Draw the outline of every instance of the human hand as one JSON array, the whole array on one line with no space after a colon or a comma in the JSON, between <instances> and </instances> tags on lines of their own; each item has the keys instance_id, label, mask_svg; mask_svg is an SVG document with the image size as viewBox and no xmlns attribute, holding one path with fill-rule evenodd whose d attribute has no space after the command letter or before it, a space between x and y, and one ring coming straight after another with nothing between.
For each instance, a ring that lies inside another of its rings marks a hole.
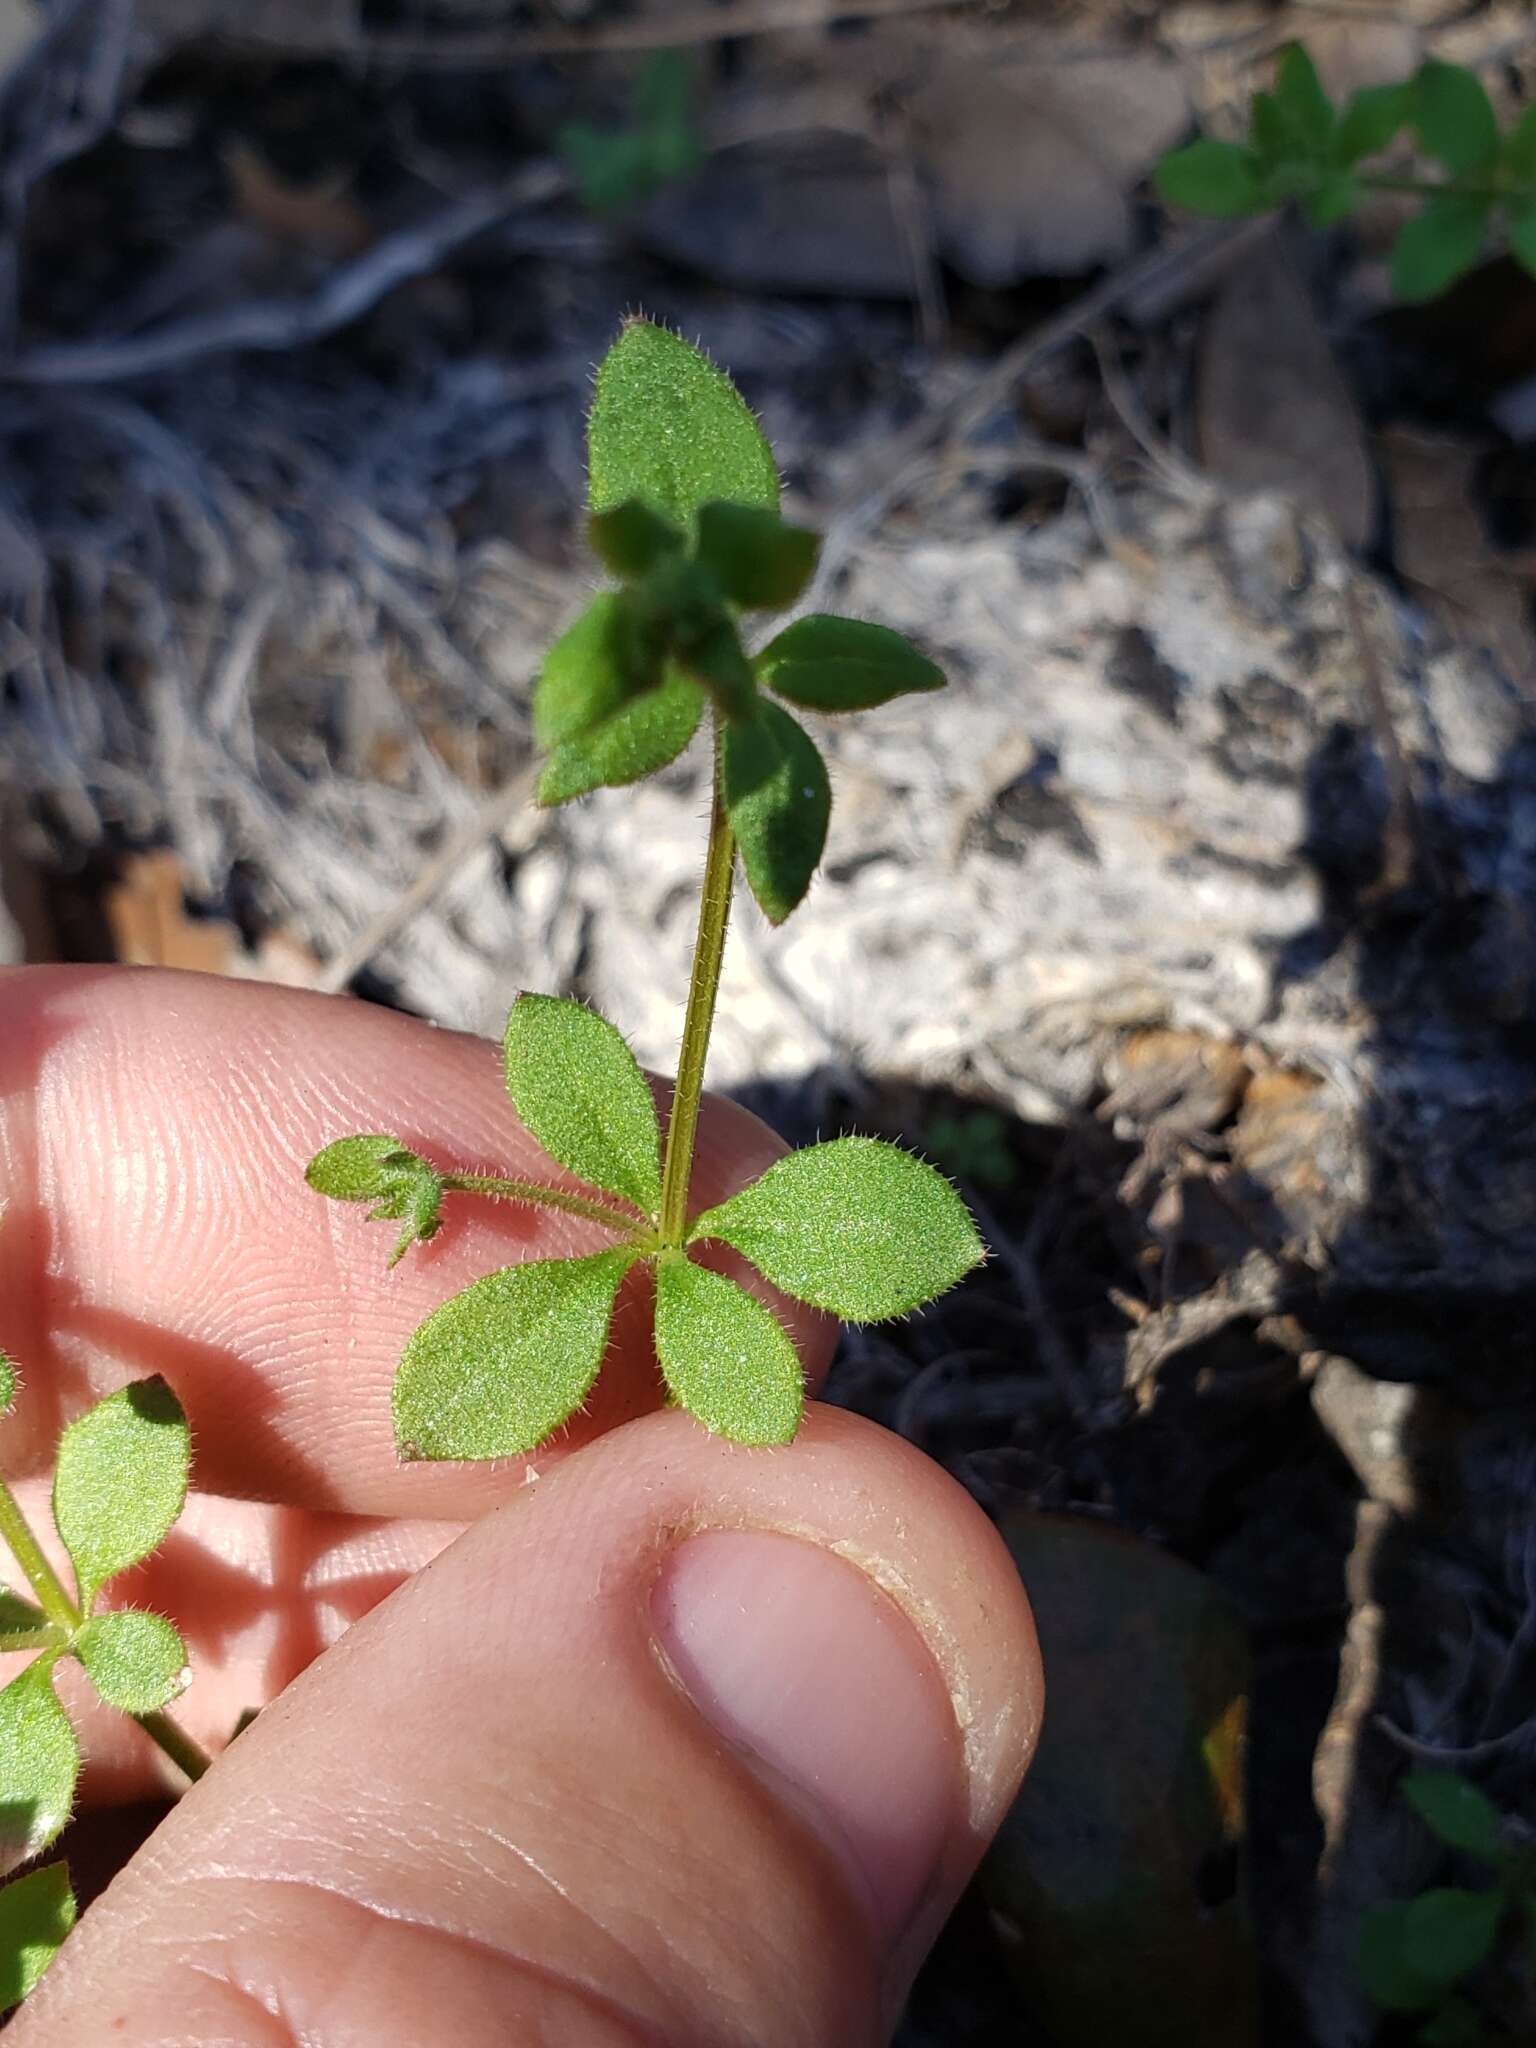
<instances>
[{"instance_id":1,"label":"human hand","mask_svg":"<svg viewBox=\"0 0 1536 2048\"><path fill-rule=\"evenodd\" d=\"M581 1222L550 1212L462 1209L385 1284L379 1240L305 1188L303 1164L335 1129L391 1128L435 1157L536 1172L539 1157L505 1101L493 1049L360 1005L156 971L14 970L0 983L0 1315L29 1390L0 1447L35 1506L58 1423L132 1374L164 1371L194 1425L196 1494L163 1551L132 1580L132 1598L178 1621L196 1674L176 1717L214 1748L249 1706L265 1709L92 1908L9 2031L16 2048L434 2044L861 2044L885 2039L911 1976L1012 1797L1038 1729L1042 1688L1027 1607L1001 1543L963 1491L908 1445L856 1417L816 1407L792 1447L752 1453L719 1442L660 1401L643 1319L621 1313L592 1411L559 1449L493 1468L395 1463L389 1389L403 1341L431 1307L493 1264L584 1247ZM86 1800L123 1799L163 1781L155 1751L133 1725L85 1708ZM701 1125L696 1198L718 1201L782 1149L753 1118L716 1101ZM815 1382L830 1355L832 1326L777 1299Z\"/></svg>"}]
</instances>

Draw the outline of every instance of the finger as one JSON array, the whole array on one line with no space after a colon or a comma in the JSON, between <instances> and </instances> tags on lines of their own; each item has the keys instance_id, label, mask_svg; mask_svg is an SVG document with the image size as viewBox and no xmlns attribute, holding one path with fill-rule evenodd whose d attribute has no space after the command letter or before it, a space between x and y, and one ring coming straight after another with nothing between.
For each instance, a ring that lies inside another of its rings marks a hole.
<instances>
[{"instance_id":1,"label":"finger","mask_svg":"<svg viewBox=\"0 0 1536 2048\"><path fill-rule=\"evenodd\" d=\"M1018 1786L1040 1720L1040 1677L1027 1604L995 1531L939 1467L861 1418L819 1408L793 1447L747 1454L709 1438L682 1414L652 1415L594 1445L479 1524L358 1626L244 1733L88 1915L16 2022L15 2048L95 2048L104 2040L366 2048L385 2040L490 2048L512 2040L616 2048L856 2048L882 2039L910 1976Z\"/></svg>"},{"instance_id":2,"label":"finger","mask_svg":"<svg viewBox=\"0 0 1536 2048\"><path fill-rule=\"evenodd\" d=\"M495 1047L356 1002L160 970L13 969L0 980L0 1193L8 1204L0 1236L4 1344L24 1366L28 1393L0 1443L11 1470L42 1469L62 1420L131 1374L163 1372L194 1422L198 1484L211 1491L354 1513L468 1520L521 1483L523 1467L396 1465L389 1388L405 1342L426 1314L482 1273L518 1260L602 1248L601 1228L563 1214L451 1196L443 1233L386 1272L391 1235L354 1207L323 1201L303 1181L305 1163L327 1141L350 1132L389 1131L443 1165L559 1180L506 1099ZM612 1350L587 1411L539 1464L660 1400L639 1276L620 1298ZM701 1120L695 1198L711 1203L758 1174L784 1149L759 1121L735 1105L713 1100ZM830 1356L831 1324L811 1312L778 1302L814 1378Z\"/></svg>"}]
</instances>

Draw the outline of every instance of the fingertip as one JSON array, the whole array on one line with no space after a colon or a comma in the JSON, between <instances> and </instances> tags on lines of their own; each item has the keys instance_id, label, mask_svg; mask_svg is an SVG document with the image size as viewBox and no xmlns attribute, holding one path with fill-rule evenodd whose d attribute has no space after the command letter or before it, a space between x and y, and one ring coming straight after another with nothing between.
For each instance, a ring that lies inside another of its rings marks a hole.
<instances>
[{"instance_id":1,"label":"fingertip","mask_svg":"<svg viewBox=\"0 0 1536 2048\"><path fill-rule=\"evenodd\" d=\"M960 1891L1026 1765L1039 1719L1039 1668L1028 1608L996 1533L948 1477L870 1423L818 1408L792 1446L746 1453L707 1437L683 1414L652 1414L602 1440L478 1525L361 1623L243 1735L84 1922L18 2024L18 2047L96 2042L117 2021L147 2044L194 2012L212 2028L246 1999L254 2012L281 2012L295 2037L376 2039L386 1985L399 2038L464 2041L504 2041L510 2014L536 2039L810 2048L884 2040L918 1959Z\"/></svg>"}]
</instances>

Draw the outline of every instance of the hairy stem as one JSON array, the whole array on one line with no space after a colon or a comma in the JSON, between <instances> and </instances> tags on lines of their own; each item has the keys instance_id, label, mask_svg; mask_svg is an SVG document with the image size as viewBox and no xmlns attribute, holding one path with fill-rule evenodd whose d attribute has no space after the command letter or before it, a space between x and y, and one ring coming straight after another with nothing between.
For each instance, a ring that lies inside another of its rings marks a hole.
<instances>
[{"instance_id":1,"label":"hairy stem","mask_svg":"<svg viewBox=\"0 0 1536 2048\"><path fill-rule=\"evenodd\" d=\"M0 1535L13 1553L39 1605L50 1622L71 1633L81 1625L80 1612L42 1550L11 1489L0 1480Z\"/></svg>"},{"instance_id":2,"label":"hairy stem","mask_svg":"<svg viewBox=\"0 0 1536 2048\"><path fill-rule=\"evenodd\" d=\"M467 1174L444 1174L441 1184L445 1191L472 1193L507 1201L556 1209L594 1221L627 1237L638 1236L643 1227L637 1218L596 1199L579 1196L536 1183L517 1181L496 1176Z\"/></svg>"},{"instance_id":3,"label":"hairy stem","mask_svg":"<svg viewBox=\"0 0 1536 2048\"><path fill-rule=\"evenodd\" d=\"M58 1648L59 1644L59 1633L51 1626L37 1628L0 1632L0 1654L11 1654L36 1649Z\"/></svg>"},{"instance_id":4,"label":"hairy stem","mask_svg":"<svg viewBox=\"0 0 1536 2048\"><path fill-rule=\"evenodd\" d=\"M730 910L736 849L723 796L720 734L717 723L711 822L693 963L676 1082L668 1127L658 1236L663 1247L679 1247L684 1242L688 1197L705 1063L716 1004Z\"/></svg>"},{"instance_id":5,"label":"hairy stem","mask_svg":"<svg viewBox=\"0 0 1536 2048\"><path fill-rule=\"evenodd\" d=\"M172 1762L194 1783L210 1768L212 1759L166 1712L158 1711L133 1717Z\"/></svg>"}]
</instances>

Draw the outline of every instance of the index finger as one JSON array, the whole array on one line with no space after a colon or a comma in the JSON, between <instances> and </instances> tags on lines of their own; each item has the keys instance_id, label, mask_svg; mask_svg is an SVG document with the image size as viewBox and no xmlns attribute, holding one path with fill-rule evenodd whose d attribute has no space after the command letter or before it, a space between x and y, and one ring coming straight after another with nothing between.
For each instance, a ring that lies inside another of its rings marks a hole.
<instances>
[{"instance_id":1,"label":"index finger","mask_svg":"<svg viewBox=\"0 0 1536 2048\"><path fill-rule=\"evenodd\" d=\"M351 1132L388 1131L442 1166L569 1183L522 1127L503 1090L497 1048L355 1001L154 969L29 968L0 972L0 1340L21 1366L26 1392L0 1437L0 1453L11 1472L42 1470L62 1422L128 1378L163 1372L189 1412L196 1446L195 1484L206 1491L350 1513L472 1519L523 1481L526 1460L485 1466L396 1463L389 1391L404 1344L424 1315L484 1272L527 1258L599 1249L612 1240L580 1217L450 1196L441 1235L386 1272L392 1232L309 1190L303 1167L325 1142ZM621 1295L609 1354L589 1407L536 1465L661 1402L641 1278L633 1275ZM785 1148L747 1111L715 1099L701 1117L694 1187L699 1201L714 1202L763 1171ZM775 1299L814 1377L825 1371L833 1331L825 1319Z\"/></svg>"}]
</instances>

